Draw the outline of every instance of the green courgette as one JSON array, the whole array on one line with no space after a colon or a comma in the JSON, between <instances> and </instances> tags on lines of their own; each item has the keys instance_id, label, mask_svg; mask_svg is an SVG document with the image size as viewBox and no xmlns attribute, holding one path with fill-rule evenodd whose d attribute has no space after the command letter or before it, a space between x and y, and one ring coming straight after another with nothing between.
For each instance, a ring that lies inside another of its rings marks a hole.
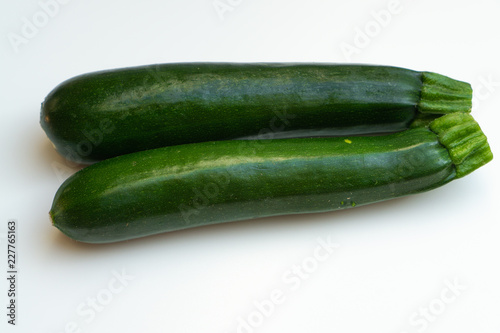
<instances>
[{"instance_id":1,"label":"green courgette","mask_svg":"<svg viewBox=\"0 0 500 333\"><path fill-rule=\"evenodd\" d=\"M159 233L212 224L274 215L330 211L363 205L432 189L464 176L491 160L492 154L485 136L471 115L463 113L453 113L434 120L429 127L422 127L380 136L339 137L262 140L257 147L250 141L227 140L172 146L115 157L84 168L66 180L56 193L50 214L54 225L69 237L82 242L95 243L115 242Z\"/></svg>"},{"instance_id":2,"label":"green courgette","mask_svg":"<svg viewBox=\"0 0 500 333\"><path fill-rule=\"evenodd\" d=\"M407 129L420 115L443 114L456 111L469 112L471 108L472 89L470 85L438 74L386 66L335 64L231 63L177 63L112 70L87 74L70 79L57 87L46 97L41 110L41 125L59 153L71 160L82 163L89 163L128 153L172 145L239 138L272 138L366 134L395 132Z\"/></svg>"}]
</instances>

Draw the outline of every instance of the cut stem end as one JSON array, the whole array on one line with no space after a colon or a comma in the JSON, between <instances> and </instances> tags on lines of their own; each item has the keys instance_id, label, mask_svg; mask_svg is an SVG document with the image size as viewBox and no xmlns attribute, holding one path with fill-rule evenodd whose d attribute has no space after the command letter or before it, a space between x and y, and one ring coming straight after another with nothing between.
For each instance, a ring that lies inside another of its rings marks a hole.
<instances>
[{"instance_id":1,"label":"cut stem end","mask_svg":"<svg viewBox=\"0 0 500 333\"><path fill-rule=\"evenodd\" d=\"M422 83L423 83L420 100L418 104L418 109L421 113L428 114L446 114L456 112L470 112L472 107L472 88L470 84L465 82L455 80L446 76L430 72L422 72Z\"/></svg>"},{"instance_id":2,"label":"cut stem end","mask_svg":"<svg viewBox=\"0 0 500 333\"><path fill-rule=\"evenodd\" d=\"M436 119L430 124L429 128L436 133L441 144L447 148L452 161L456 168L456 178L460 178L465 176L494 159L485 135L482 131L478 124L470 114L458 112L446 115Z\"/></svg>"}]
</instances>

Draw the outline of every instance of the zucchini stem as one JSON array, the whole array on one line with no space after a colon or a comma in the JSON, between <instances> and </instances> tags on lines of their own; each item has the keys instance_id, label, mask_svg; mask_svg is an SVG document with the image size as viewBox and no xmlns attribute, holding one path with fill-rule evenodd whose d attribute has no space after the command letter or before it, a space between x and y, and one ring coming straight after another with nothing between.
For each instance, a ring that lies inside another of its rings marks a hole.
<instances>
[{"instance_id":1,"label":"zucchini stem","mask_svg":"<svg viewBox=\"0 0 500 333\"><path fill-rule=\"evenodd\" d=\"M434 120L429 126L430 130L436 133L441 144L446 147L450 155L450 157L456 168L456 178L460 178L465 176L494 159L485 135L482 131L478 124L470 114L458 112L443 116Z\"/></svg>"},{"instance_id":2,"label":"zucchini stem","mask_svg":"<svg viewBox=\"0 0 500 333\"><path fill-rule=\"evenodd\" d=\"M439 74L430 72L423 72L421 80L423 84L421 92L420 100L418 104L418 109L421 113L428 114L446 114L456 112L470 112L472 107L472 88L470 84L465 82L455 80Z\"/></svg>"}]
</instances>

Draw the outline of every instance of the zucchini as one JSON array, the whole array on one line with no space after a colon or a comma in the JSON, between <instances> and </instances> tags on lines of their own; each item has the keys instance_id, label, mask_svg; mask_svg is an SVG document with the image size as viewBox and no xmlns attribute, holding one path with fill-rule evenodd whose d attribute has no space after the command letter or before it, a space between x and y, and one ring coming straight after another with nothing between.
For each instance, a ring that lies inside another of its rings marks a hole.
<instances>
[{"instance_id":1,"label":"zucchini","mask_svg":"<svg viewBox=\"0 0 500 333\"><path fill-rule=\"evenodd\" d=\"M420 115L441 114L457 111L469 112L471 108L472 89L470 85L438 74L386 66L335 64L235 63L177 63L111 70L87 74L70 79L57 87L46 97L41 109L41 125L58 151L68 159L81 163L89 163L132 152L180 144L243 138L274 138L366 134L395 132L407 129Z\"/></svg>"},{"instance_id":2,"label":"zucchini","mask_svg":"<svg viewBox=\"0 0 500 333\"><path fill-rule=\"evenodd\" d=\"M492 153L483 133L470 114L454 113L435 119L429 126L381 136L311 138L292 138L260 141L258 150L250 141L216 141L167 147L124 155L100 162L80 170L65 181L56 193L50 214L54 226L71 238L82 242L99 243L115 242L159 233L212 224L275 215L331 211L358 206L429 190L465 176L492 159Z\"/></svg>"}]
</instances>

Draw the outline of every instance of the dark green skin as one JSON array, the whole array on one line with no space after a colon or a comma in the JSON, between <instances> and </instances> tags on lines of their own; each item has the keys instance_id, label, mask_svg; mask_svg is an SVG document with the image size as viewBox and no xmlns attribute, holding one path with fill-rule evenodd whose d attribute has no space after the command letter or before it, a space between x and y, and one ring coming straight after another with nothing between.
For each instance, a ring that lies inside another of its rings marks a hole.
<instances>
[{"instance_id":1,"label":"dark green skin","mask_svg":"<svg viewBox=\"0 0 500 333\"><path fill-rule=\"evenodd\" d=\"M396 132L407 129L415 117L422 86L421 73L407 69L385 66L317 64L293 64L177 63L122 69L86 74L69 80L56 87L47 97L42 105L41 125L59 152L68 159L83 163L89 163L115 156L142 150L180 144L241 138L250 136L272 138Z\"/></svg>"},{"instance_id":2,"label":"dark green skin","mask_svg":"<svg viewBox=\"0 0 500 333\"><path fill-rule=\"evenodd\" d=\"M384 136L313 138L242 141L234 140L182 145L124 155L95 164L81 170L64 182L56 194L50 214L54 225L69 237L82 242L95 243L115 242L159 233L218 223L276 215L330 211L362 205L429 190L445 184L456 177L455 167L445 147L439 143L436 134L425 128L418 128Z\"/></svg>"}]
</instances>

